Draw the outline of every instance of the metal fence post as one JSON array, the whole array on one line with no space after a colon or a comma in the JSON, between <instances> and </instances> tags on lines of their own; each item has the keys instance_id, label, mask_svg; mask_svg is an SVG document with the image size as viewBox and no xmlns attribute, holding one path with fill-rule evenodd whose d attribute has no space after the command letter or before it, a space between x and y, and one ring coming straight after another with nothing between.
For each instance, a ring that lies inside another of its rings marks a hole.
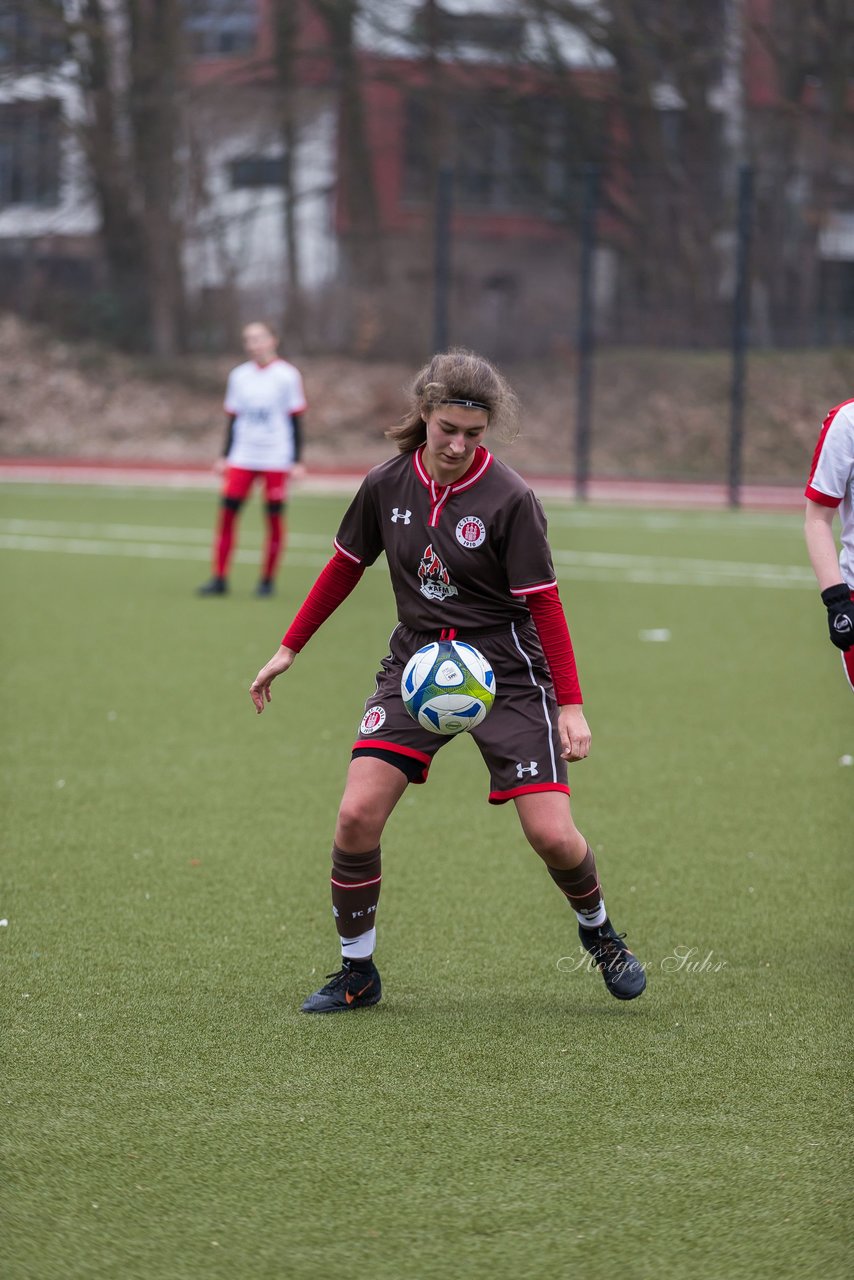
<instances>
[{"instance_id":1,"label":"metal fence post","mask_svg":"<svg viewBox=\"0 0 854 1280\"><path fill-rule=\"evenodd\" d=\"M730 402L730 426L728 484L728 499L730 507L737 508L740 504L742 473L743 429L746 366L749 343L750 283L750 247L752 223L753 171L749 165L740 166L738 177L737 233L732 331L732 372Z\"/></svg>"},{"instance_id":2,"label":"metal fence post","mask_svg":"<svg viewBox=\"0 0 854 1280\"><path fill-rule=\"evenodd\" d=\"M578 375L576 410L576 453L575 484L576 500L586 501L590 466L593 377L595 342L595 307L593 291L593 278L596 243L596 220L599 191L599 168L595 165L584 166L582 177L582 209L581 213L577 343Z\"/></svg>"},{"instance_id":3,"label":"metal fence post","mask_svg":"<svg viewBox=\"0 0 854 1280\"><path fill-rule=\"evenodd\" d=\"M452 233L451 226L453 203L453 170L447 167L441 167L437 173L434 239L434 304L433 327L433 352L445 351L449 337L449 314L451 271L451 249Z\"/></svg>"}]
</instances>

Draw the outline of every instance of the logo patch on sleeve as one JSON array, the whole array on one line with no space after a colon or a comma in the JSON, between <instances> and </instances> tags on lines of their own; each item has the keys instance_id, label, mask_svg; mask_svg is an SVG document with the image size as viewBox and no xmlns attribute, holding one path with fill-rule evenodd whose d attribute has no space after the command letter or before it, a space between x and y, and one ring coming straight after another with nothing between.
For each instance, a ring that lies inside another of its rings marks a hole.
<instances>
[{"instance_id":1,"label":"logo patch on sleeve","mask_svg":"<svg viewBox=\"0 0 854 1280\"><path fill-rule=\"evenodd\" d=\"M386 710L380 705L376 705L368 709L362 719L360 726L360 732L363 734L371 734L377 731L385 723L386 717Z\"/></svg>"},{"instance_id":2,"label":"logo patch on sleeve","mask_svg":"<svg viewBox=\"0 0 854 1280\"><path fill-rule=\"evenodd\" d=\"M459 521L455 531L457 540L464 548L475 548L479 546L485 541L486 535L485 525L478 516L469 515Z\"/></svg>"}]
</instances>

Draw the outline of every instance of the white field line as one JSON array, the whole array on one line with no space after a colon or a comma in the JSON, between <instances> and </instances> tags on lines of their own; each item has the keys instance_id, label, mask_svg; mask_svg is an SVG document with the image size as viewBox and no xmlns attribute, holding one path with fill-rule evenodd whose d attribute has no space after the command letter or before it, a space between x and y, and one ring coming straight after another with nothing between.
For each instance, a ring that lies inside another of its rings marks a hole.
<instances>
[{"instance_id":1,"label":"white field line","mask_svg":"<svg viewBox=\"0 0 854 1280\"><path fill-rule=\"evenodd\" d=\"M101 557L117 557L185 561L209 561L211 549L202 545L141 542L79 538L57 538L0 533L0 550L55 553ZM328 557L297 552L287 557L294 563L322 567ZM256 563L259 552L259 548L239 548L232 559L242 563Z\"/></svg>"},{"instance_id":2,"label":"white field line","mask_svg":"<svg viewBox=\"0 0 854 1280\"><path fill-rule=\"evenodd\" d=\"M103 485L93 484L74 484L73 499L85 498L87 502L114 501L118 498L127 503L137 500L144 500L148 505L152 502L162 502L167 504L184 503L194 500L204 504L207 509L214 511L217 497L194 489L145 487L120 484ZM34 499L56 500L58 492L57 484L48 482L41 483L28 481L21 484L3 474L0 468L0 496L20 496L19 489L27 500Z\"/></svg>"},{"instance_id":3,"label":"white field line","mask_svg":"<svg viewBox=\"0 0 854 1280\"><path fill-rule=\"evenodd\" d=\"M714 518L695 516L676 517L638 513L638 518L629 518L624 512L550 511L548 523L552 527L587 529L627 529L634 531L670 533L674 532L728 534L742 535L753 530L771 529L803 538L803 525L800 517L744 516L739 514ZM67 522L47 520L0 518L0 532L119 538L134 539L144 535L172 541L210 541L213 535L213 518L210 526L202 528L95 522ZM331 539L325 535L289 533L290 545L331 545Z\"/></svg>"},{"instance_id":4,"label":"white field line","mask_svg":"<svg viewBox=\"0 0 854 1280\"><path fill-rule=\"evenodd\" d=\"M119 491L158 491L178 494L191 492L216 494L221 488L222 478L211 471L187 469L163 471L116 467L15 466L6 468L0 460L0 483L12 485L43 486L59 486L103 490L106 497ZM362 472L346 473L323 473L307 476L299 482L299 491L319 495L353 494L358 488L362 477L370 467L366 466Z\"/></svg>"},{"instance_id":5,"label":"white field line","mask_svg":"<svg viewBox=\"0 0 854 1280\"><path fill-rule=\"evenodd\" d=\"M552 555L556 566L568 568L581 567L602 570L624 571L643 574L663 572L681 577L725 577L729 579L744 579L753 582L761 579L776 584L813 585L815 581L811 570L804 566L700 559L691 557L669 557L649 555L588 551L582 552L555 550Z\"/></svg>"},{"instance_id":6,"label":"white field line","mask_svg":"<svg viewBox=\"0 0 854 1280\"><path fill-rule=\"evenodd\" d=\"M813 575L807 567L603 552L554 551L554 560L562 578L606 582L620 581L644 585L701 586L753 586L788 589L814 589ZM0 521L0 550L184 561L205 561L209 559L211 531L199 529L163 529L152 526L67 524L58 521ZM291 537L289 557L294 564L320 567L327 559L328 540L322 535L305 534ZM239 563L255 563L258 547L243 547L235 553Z\"/></svg>"},{"instance_id":7,"label":"white field line","mask_svg":"<svg viewBox=\"0 0 854 1280\"><path fill-rule=\"evenodd\" d=\"M213 524L207 528L202 528L106 523L66 522L44 520L10 519L0 519L0 534L38 535L60 538L86 538L139 541L147 538L158 542L181 543L201 543L210 546L213 540ZM288 545L294 546L329 549L330 556L333 550L332 537L328 535L305 534L288 532Z\"/></svg>"},{"instance_id":8,"label":"white field line","mask_svg":"<svg viewBox=\"0 0 854 1280\"><path fill-rule=\"evenodd\" d=\"M646 532L712 532L716 534L736 534L741 536L752 531L772 530L803 537L803 517L798 513L768 513L744 511L721 511L717 513L689 512L647 512L639 510L562 509L550 503L548 507L548 521L550 526L585 529L628 529Z\"/></svg>"}]
</instances>

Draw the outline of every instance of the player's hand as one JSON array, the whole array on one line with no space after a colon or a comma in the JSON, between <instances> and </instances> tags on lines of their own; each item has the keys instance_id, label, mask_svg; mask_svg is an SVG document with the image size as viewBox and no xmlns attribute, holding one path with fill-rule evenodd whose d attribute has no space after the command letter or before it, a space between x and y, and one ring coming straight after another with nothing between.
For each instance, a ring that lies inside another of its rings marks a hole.
<instances>
[{"instance_id":1,"label":"player's hand","mask_svg":"<svg viewBox=\"0 0 854 1280\"><path fill-rule=\"evenodd\" d=\"M844 651L854 646L854 602L851 598L851 592L844 582L821 591L821 597L827 609L830 639L833 645Z\"/></svg>"},{"instance_id":2,"label":"player's hand","mask_svg":"<svg viewBox=\"0 0 854 1280\"><path fill-rule=\"evenodd\" d=\"M265 703L271 702L271 691L270 686L275 678L289 669L296 657L296 651L281 645L279 650L260 671L250 687L250 696L258 714L263 712Z\"/></svg>"},{"instance_id":3,"label":"player's hand","mask_svg":"<svg viewBox=\"0 0 854 1280\"><path fill-rule=\"evenodd\" d=\"M584 759L589 754L591 743L591 733L581 706L572 704L559 707L558 727L561 741L561 758L568 761L578 761Z\"/></svg>"},{"instance_id":4,"label":"player's hand","mask_svg":"<svg viewBox=\"0 0 854 1280\"><path fill-rule=\"evenodd\" d=\"M225 473L228 468L228 463L226 458L221 456L217 458L213 465L213 470L216 474L221 475Z\"/></svg>"},{"instance_id":5,"label":"player's hand","mask_svg":"<svg viewBox=\"0 0 854 1280\"><path fill-rule=\"evenodd\" d=\"M293 464L290 470L290 478L294 480L300 480L304 478L306 474L306 465L300 462Z\"/></svg>"}]
</instances>

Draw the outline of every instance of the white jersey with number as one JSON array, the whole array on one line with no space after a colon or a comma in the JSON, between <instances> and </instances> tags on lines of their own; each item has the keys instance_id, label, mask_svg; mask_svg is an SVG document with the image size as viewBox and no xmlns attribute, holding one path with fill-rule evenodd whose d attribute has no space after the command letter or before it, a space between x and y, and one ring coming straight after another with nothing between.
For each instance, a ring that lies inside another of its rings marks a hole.
<instances>
[{"instance_id":1,"label":"white jersey with number","mask_svg":"<svg viewBox=\"0 0 854 1280\"><path fill-rule=\"evenodd\" d=\"M235 415L233 438L227 460L230 466L250 470L288 471L294 463L294 442L291 415L302 412L306 407L302 378L296 367L281 359L277 359L263 367L251 360L238 366L229 374L224 406L227 413Z\"/></svg>"},{"instance_id":2,"label":"white jersey with number","mask_svg":"<svg viewBox=\"0 0 854 1280\"><path fill-rule=\"evenodd\" d=\"M854 591L854 398L832 409L824 420L814 455L809 479L805 491L806 497L824 506L839 509L842 524L840 566L843 578L849 587Z\"/></svg>"}]
</instances>

